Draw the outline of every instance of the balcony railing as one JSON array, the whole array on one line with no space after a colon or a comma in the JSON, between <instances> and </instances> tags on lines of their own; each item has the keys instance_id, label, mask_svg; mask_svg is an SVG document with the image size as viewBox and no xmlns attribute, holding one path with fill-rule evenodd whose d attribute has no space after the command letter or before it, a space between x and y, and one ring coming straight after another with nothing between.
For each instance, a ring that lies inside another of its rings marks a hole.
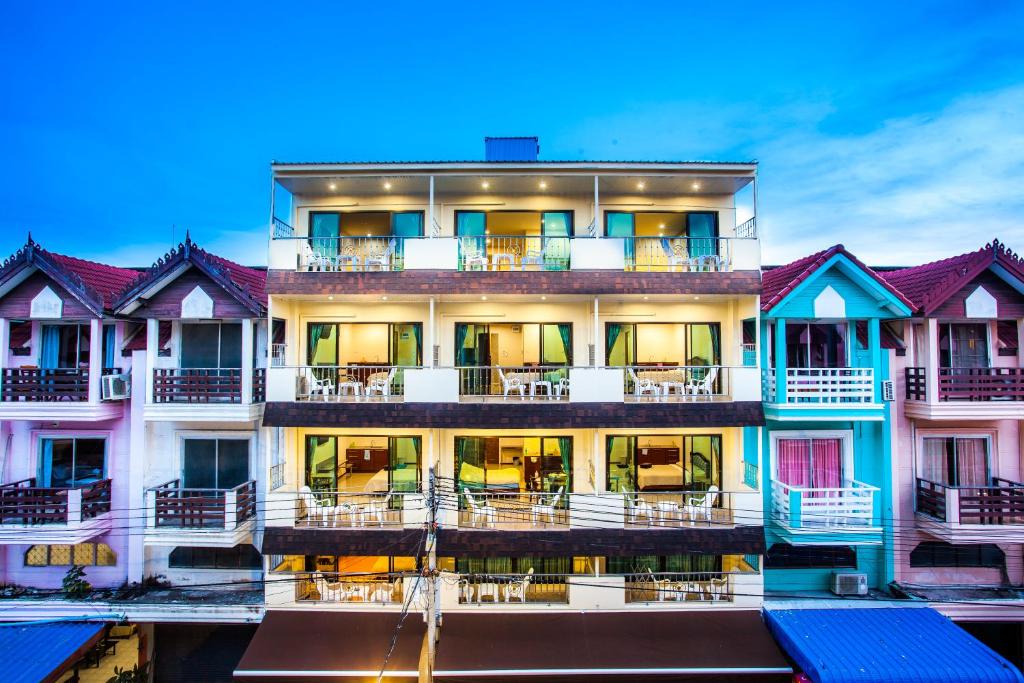
<instances>
[{"instance_id":1,"label":"balcony railing","mask_svg":"<svg viewBox=\"0 0 1024 683\"><path fill-rule=\"evenodd\" d=\"M670 399L691 400L721 398L727 396L730 368L719 366L657 366L647 365L623 367L624 394L634 400L665 400Z\"/></svg>"},{"instance_id":2,"label":"balcony railing","mask_svg":"<svg viewBox=\"0 0 1024 683\"><path fill-rule=\"evenodd\" d=\"M314 271L399 271L404 269L404 244L406 238L398 236L343 236L341 237L300 237L299 270Z\"/></svg>"},{"instance_id":3,"label":"balcony railing","mask_svg":"<svg viewBox=\"0 0 1024 683\"><path fill-rule=\"evenodd\" d=\"M192 488L182 488L178 478L147 490L147 505L151 511L152 526L159 528L165 527L197 529L234 529L240 524L256 516L256 492L255 481L251 480L230 489Z\"/></svg>"},{"instance_id":4,"label":"balcony railing","mask_svg":"<svg viewBox=\"0 0 1024 683\"><path fill-rule=\"evenodd\" d=\"M523 574L477 574L459 577L459 603L472 605L532 603L551 604L567 604L569 600L569 576L562 574L538 574L530 572Z\"/></svg>"},{"instance_id":5,"label":"balcony railing","mask_svg":"<svg viewBox=\"0 0 1024 683\"><path fill-rule=\"evenodd\" d=\"M624 498L624 521L626 526L632 528L678 528L728 526L733 525L733 514L730 492L723 492L713 485L706 490L665 490L655 491L645 490L640 492L622 494Z\"/></svg>"},{"instance_id":6,"label":"balcony railing","mask_svg":"<svg viewBox=\"0 0 1024 683\"><path fill-rule=\"evenodd\" d=\"M5 402L54 402L58 401L75 402L85 402L89 400L89 368L50 369L32 368L5 368L3 372L0 388L0 399Z\"/></svg>"},{"instance_id":7,"label":"balcony railing","mask_svg":"<svg viewBox=\"0 0 1024 683\"><path fill-rule=\"evenodd\" d=\"M469 397L499 397L503 399L529 399L568 400L569 384L569 366L561 365L533 365L529 366L462 366L457 368L459 376L459 395Z\"/></svg>"},{"instance_id":8,"label":"balcony railing","mask_svg":"<svg viewBox=\"0 0 1024 683\"><path fill-rule=\"evenodd\" d=\"M488 528L521 529L543 528L550 529L567 529L569 525L569 494L562 492L496 492L469 489L468 493L465 488L460 486L458 526L464 528Z\"/></svg>"},{"instance_id":9,"label":"balcony railing","mask_svg":"<svg viewBox=\"0 0 1024 683\"><path fill-rule=\"evenodd\" d=\"M367 399L388 400L404 396L404 371L412 366L377 365L373 364L359 364L339 366L303 366L296 368L296 396L301 400L334 401L355 401Z\"/></svg>"},{"instance_id":10,"label":"balcony railing","mask_svg":"<svg viewBox=\"0 0 1024 683\"><path fill-rule=\"evenodd\" d=\"M297 494L296 526L304 528L343 528L403 526L403 513L423 510L422 498L419 494L386 492L363 492L305 491ZM388 485L385 477L384 486Z\"/></svg>"},{"instance_id":11,"label":"balcony railing","mask_svg":"<svg viewBox=\"0 0 1024 683\"><path fill-rule=\"evenodd\" d=\"M874 373L873 368L787 368L785 379L785 399L778 395L778 383L773 369L765 370L764 381L766 400L773 403L800 404L870 404L875 402Z\"/></svg>"},{"instance_id":12,"label":"balcony railing","mask_svg":"<svg viewBox=\"0 0 1024 683\"><path fill-rule=\"evenodd\" d=\"M1024 525L1024 484L994 477L990 486L951 486L918 478L916 488L916 512L949 524L996 525Z\"/></svg>"},{"instance_id":13,"label":"balcony railing","mask_svg":"<svg viewBox=\"0 0 1024 683\"><path fill-rule=\"evenodd\" d=\"M937 369L938 393L938 401L1024 401L1024 368L1009 367L949 368L941 367ZM907 367L906 372L906 399L911 400L926 400L927 373L924 367Z\"/></svg>"},{"instance_id":14,"label":"balcony railing","mask_svg":"<svg viewBox=\"0 0 1024 683\"><path fill-rule=\"evenodd\" d=\"M519 270L550 271L561 271L568 270L570 266L570 236L508 236L490 235L492 236L459 237L459 270L468 271L478 270L505 271Z\"/></svg>"},{"instance_id":15,"label":"balcony railing","mask_svg":"<svg viewBox=\"0 0 1024 683\"><path fill-rule=\"evenodd\" d=\"M626 269L636 271L665 272L724 272L732 270L731 238L644 237L633 237L626 240Z\"/></svg>"},{"instance_id":16,"label":"balcony railing","mask_svg":"<svg viewBox=\"0 0 1024 683\"><path fill-rule=\"evenodd\" d=\"M29 478L0 486L0 524L36 525L77 523L111 511L111 480L104 479L79 487L38 487L35 478Z\"/></svg>"},{"instance_id":17,"label":"balcony railing","mask_svg":"<svg viewBox=\"0 0 1024 683\"><path fill-rule=\"evenodd\" d=\"M204 368L154 368L154 395L153 399L155 403L240 403L242 394L241 389L241 369Z\"/></svg>"},{"instance_id":18,"label":"balcony railing","mask_svg":"<svg viewBox=\"0 0 1024 683\"><path fill-rule=\"evenodd\" d=\"M832 529L870 528L880 526L880 518L875 516L880 510L878 500L879 488L853 480L845 480L842 487L826 488L794 487L776 480L772 481L772 512L778 522L792 529L803 528Z\"/></svg>"},{"instance_id":19,"label":"balcony railing","mask_svg":"<svg viewBox=\"0 0 1024 683\"><path fill-rule=\"evenodd\" d=\"M296 602L309 602L387 604L403 604L403 577L398 574L390 574L381 576L363 577L334 573L311 572L296 574L295 579Z\"/></svg>"},{"instance_id":20,"label":"balcony railing","mask_svg":"<svg viewBox=\"0 0 1024 683\"><path fill-rule=\"evenodd\" d=\"M648 603L672 601L676 602L693 601L731 601L733 597L731 574L724 572L712 572L658 573L648 571L626 575L626 592L625 599L626 603Z\"/></svg>"}]
</instances>

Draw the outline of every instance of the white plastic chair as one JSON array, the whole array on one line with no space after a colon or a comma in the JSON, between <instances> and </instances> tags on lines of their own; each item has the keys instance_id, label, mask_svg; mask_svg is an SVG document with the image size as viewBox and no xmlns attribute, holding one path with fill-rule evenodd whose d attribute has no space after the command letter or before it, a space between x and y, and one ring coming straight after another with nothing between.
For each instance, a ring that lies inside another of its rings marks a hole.
<instances>
[{"instance_id":1,"label":"white plastic chair","mask_svg":"<svg viewBox=\"0 0 1024 683\"><path fill-rule=\"evenodd\" d=\"M649 526L655 513L654 512L652 506L638 495L634 498L632 494L625 494L625 501L629 523L638 524L641 517L645 517Z\"/></svg>"},{"instance_id":2,"label":"white plastic chair","mask_svg":"<svg viewBox=\"0 0 1024 683\"><path fill-rule=\"evenodd\" d=\"M717 500L719 490L716 485L711 485L706 492L701 495L690 497L685 507L687 517L692 522L700 520L710 523L712 518L712 511Z\"/></svg>"},{"instance_id":3,"label":"white plastic chair","mask_svg":"<svg viewBox=\"0 0 1024 683\"><path fill-rule=\"evenodd\" d=\"M328 377L321 379L317 378L315 372L311 370L309 376L309 397L311 398L318 393L321 393L324 401L327 401L330 395L334 390L334 381Z\"/></svg>"},{"instance_id":4,"label":"white plastic chair","mask_svg":"<svg viewBox=\"0 0 1024 683\"><path fill-rule=\"evenodd\" d=\"M397 368L391 367L385 376L383 372L371 374L367 381L367 385L365 391L365 395L369 397L375 394L378 394L385 398L390 396L390 385L395 376Z\"/></svg>"},{"instance_id":5,"label":"white plastic chair","mask_svg":"<svg viewBox=\"0 0 1024 683\"><path fill-rule=\"evenodd\" d=\"M634 395L638 397L645 395L650 395L657 398L660 394L660 387L653 379L643 379L639 378L633 368L628 368L627 371L634 384Z\"/></svg>"},{"instance_id":6,"label":"white plastic chair","mask_svg":"<svg viewBox=\"0 0 1024 683\"><path fill-rule=\"evenodd\" d=\"M468 271L477 266L487 271L488 261L485 251L471 241L463 240L462 245L464 269ZM472 240L479 238L469 238Z\"/></svg>"},{"instance_id":7,"label":"white plastic chair","mask_svg":"<svg viewBox=\"0 0 1024 683\"><path fill-rule=\"evenodd\" d=\"M540 502L532 506L531 513L531 519L533 527L537 525L541 517L547 517L549 523L554 524L556 508L564 491L565 487L563 485L552 498L546 500L542 498Z\"/></svg>"},{"instance_id":8,"label":"white plastic chair","mask_svg":"<svg viewBox=\"0 0 1024 683\"><path fill-rule=\"evenodd\" d=\"M319 526L324 520L324 514L325 510L316 497L308 485L300 488L300 497L306 512L306 519L308 524Z\"/></svg>"},{"instance_id":9,"label":"white plastic chair","mask_svg":"<svg viewBox=\"0 0 1024 683\"><path fill-rule=\"evenodd\" d=\"M709 366L703 378L699 380L691 379L687 385L687 392L696 396L703 395L709 397L714 393L714 386L718 373L718 366Z\"/></svg>"},{"instance_id":10,"label":"white plastic chair","mask_svg":"<svg viewBox=\"0 0 1024 683\"><path fill-rule=\"evenodd\" d=\"M555 395L556 398L561 399L563 395L568 396L569 392L569 387L570 383L568 378L560 378L554 387Z\"/></svg>"},{"instance_id":11,"label":"white plastic chair","mask_svg":"<svg viewBox=\"0 0 1024 683\"><path fill-rule=\"evenodd\" d=\"M496 509L487 503L479 504L467 487L463 487L463 491L468 505L471 512L471 524L476 527L482 520L484 528L494 528L496 517Z\"/></svg>"},{"instance_id":12,"label":"white plastic chair","mask_svg":"<svg viewBox=\"0 0 1024 683\"><path fill-rule=\"evenodd\" d=\"M521 603L526 603L526 594L533 577L534 571L532 566L528 571L526 575L521 578L510 581L505 590L505 602L508 603L513 599L518 599Z\"/></svg>"},{"instance_id":13,"label":"white plastic chair","mask_svg":"<svg viewBox=\"0 0 1024 683\"><path fill-rule=\"evenodd\" d=\"M497 370L503 389L503 396L506 400L510 392L518 392L521 398L525 398L526 385L523 381L522 377L512 374L506 375L502 369L498 366Z\"/></svg>"},{"instance_id":14,"label":"white plastic chair","mask_svg":"<svg viewBox=\"0 0 1024 683\"><path fill-rule=\"evenodd\" d=\"M390 270L391 266L391 259L396 247L396 239L392 238L389 242L385 250L378 256L371 256L367 257L366 261L367 271L373 266L379 266L381 270Z\"/></svg>"},{"instance_id":15,"label":"white plastic chair","mask_svg":"<svg viewBox=\"0 0 1024 683\"><path fill-rule=\"evenodd\" d=\"M728 600L728 576L721 576L723 577L711 579L709 588L712 601Z\"/></svg>"},{"instance_id":16,"label":"white plastic chair","mask_svg":"<svg viewBox=\"0 0 1024 683\"><path fill-rule=\"evenodd\" d=\"M539 249L528 249L525 254L521 259L521 269L525 271L528 265L538 266L538 269L543 269L546 259L544 247Z\"/></svg>"},{"instance_id":17,"label":"white plastic chair","mask_svg":"<svg viewBox=\"0 0 1024 683\"><path fill-rule=\"evenodd\" d=\"M321 271L328 270L332 264L332 259L328 256L316 253L308 242L303 241L303 258L307 271L319 270Z\"/></svg>"},{"instance_id":18,"label":"white plastic chair","mask_svg":"<svg viewBox=\"0 0 1024 683\"><path fill-rule=\"evenodd\" d=\"M677 266L689 266L689 259L678 251L672 248L669 239L663 239L661 242L662 249L665 255L669 271L674 271Z\"/></svg>"},{"instance_id":19,"label":"white plastic chair","mask_svg":"<svg viewBox=\"0 0 1024 683\"><path fill-rule=\"evenodd\" d=\"M372 517L376 519L379 525L383 526L385 521L387 509L393 494L393 490L389 490L386 496L383 498L376 497L369 502L364 507L364 513L367 519Z\"/></svg>"}]
</instances>

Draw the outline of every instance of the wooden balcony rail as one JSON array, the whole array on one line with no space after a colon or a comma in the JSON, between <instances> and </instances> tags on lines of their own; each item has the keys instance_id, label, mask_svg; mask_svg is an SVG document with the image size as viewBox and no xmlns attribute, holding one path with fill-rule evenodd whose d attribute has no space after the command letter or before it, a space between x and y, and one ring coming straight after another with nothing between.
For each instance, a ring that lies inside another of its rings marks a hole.
<instances>
[{"instance_id":1,"label":"wooden balcony rail","mask_svg":"<svg viewBox=\"0 0 1024 683\"><path fill-rule=\"evenodd\" d=\"M412 366L401 366L370 364L358 364L341 366L302 366L296 368L296 397L300 400L341 401L354 401L371 398L386 399L404 396L404 371Z\"/></svg>"},{"instance_id":2,"label":"wooden balcony rail","mask_svg":"<svg viewBox=\"0 0 1024 683\"><path fill-rule=\"evenodd\" d=\"M155 403L240 403L242 395L241 388L241 369L201 368L154 368L154 395L153 399Z\"/></svg>"},{"instance_id":3,"label":"wooden balcony rail","mask_svg":"<svg viewBox=\"0 0 1024 683\"><path fill-rule=\"evenodd\" d=\"M733 597L731 575L726 572L662 572L656 573L649 570L625 575L625 603L636 603L700 601L731 601Z\"/></svg>"},{"instance_id":4,"label":"wooden balcony rail","mask_svg":"<svg viewBox=\"0 0 1024 683\"><path fill-rule=\"evenodd\" d=\"M916 489L916 508L917 512L950 524L1001 525L1015 525L1024 524L1024 484L994 477L990 486L951 486L918 478Z\"/></svg>"},{"instance_id":5,"label":"wooden balcony rail","mask_svg":"<svg viewBox=\"0 0 1024 683\"><path fill-rule=\"evenodd\" d=\"M516 235L492 235L488 236L461 236L458 240L459 249L458 264L461 271L510 271L514 270L529 271L561 271L568 270L570 266L571 236Z\"/></svg>"},{"instance_id":6,"label":"wooden balcony rail","mask_svg":"<svg viewBox=\"0 0 1024 683\"><path fill-rule=\"evenodd\" d=\"M297 493L296 526L306 528L342 528L382 526L402 526L404 512L420 511L424 509L422 498L419 493L369 492L306 491Z\"/></svg>"},{"instance_id":7,"label":"wooden balcony rail","mask_svg":"<svg viewBox=\"0 0 1024 683\"><path fill-rule=\"evenodd\" d=\"M109 512L111 508L111 480L105 479L77 488L37 487L35 477L0 486L0 524L42 525L76 523Z\"/></svg>"},{"instance_id":8,"label":"wooden balcony rail","mask_svg":"<svg viewBox=\"0 0 1024 683\"><path fill-rule=\"evenodd\" d=\"M252 402L259 403L265 402L266 392L266 368L254 368L252 379Z\"/></svg>"},{"instance_id":9,"label":"wooden balcony rail","mask_svg":"<svg viewBox=\"0 0 1024 683\"><path fill-rule=\"evenodd\" d=\"M178 479L147 489L148 527L161 527L213 529L232 530L242 523L256 516L256 494L255 481L251 480L230 489L182 488Z\"/></svg>"},{"instance_id":10,"label":"wooden balcony rail","mask_svg":"<svg viewBox=\"0 0 1024 683\"><path fill-rule=\"evenodd\" d=\"M723 397L728 394L728 382L731 368L720 366L680 366L647 364L623 367L624 394L636 400L662 400L672 398L694 400L704 398Z\"/></svg>"},{"instance_id":11,"label":"wooden balcony rail","mask_svg":"<svg viewBox=\"0 0 1024 683\"><path fill-rule=\"evenodd\" d=\"M402 604L404 591L403 578L401 574L391 574L360 577L328 572L304 572L296 574L295 580L296 601L305 602L327 602L385 604Z\"/></svg>"},{"instance_id":12,"label":"wooden balcony rail","mask_svg":"<svg viewBox=\"0 0 1024 683\"><path fill-rule=\"evenodd\" d=\"M994 367L980 368L940 368L938 370L938 396L940 401L1024 401L1024 368L998 368Z\"/></svg>"},{"instance_id":13,"label":"wooden balcony rail","mask_svg":"<svg viewBox=\"0 0 1024 683\"><path fill-rule=\"evenodd\" d=\"M569 600L569 576L562 574L540 574L530 572L521 574L477 574L459 577L459 604L514 604L518 603L567 604Z\"/></svg>"},{"instance_id":14,"label":"wooden balcony rail","mask_svg":"<svg viewBox=\"0 0 1024 683\"><path fill-rule=\"evenodd\" d=\"M460 396L485 396L517 399L538 398L568 400L569 380L569 365L532 365L530 366L458 366Z\"/></svg>"},{"instance_id":15,"label":"wooden balcony rail","mask_svg":"<svg viewBox=\"0 0 1024 683\"><path fill-rule=\"evenodd\" d=\"M25 401L30 402L50 402L57 401L84 402L89 400L89 368L48 369L34 368L4 368L0 387L0 400L7 402Z\"/></svg>"},{"instance_id":16,"label":"wooden balcony rail","mask_svg":"<svg viewBox=\"0 0 1024 683\"><path fill-rule=\"evenodd\" d=\"M827 488L794 487L776 480L772 482L772 512L778 522L790 528L806 528L841 529L877 527L881 524L878 496L881 489L853 480L845 480L842 487Z\"/></svg>"},{"instance_id":17,"label":"wooden balcony rail","mask_svg":"<svg viewBox=\"0 0 1024 683\"><path fill-rule=\"evenodd\" d=\"M731 238L675 237L633 237L626 240L626 270L649 272L726 272L732 269L731 246Z\"/></svg>"},{"instance_id":18,"label":"wooden balcony rail","mask_svg":"<svg viewBox=\"0 0 1024 683\"><path fill-rule=\"evenodd\" d=\"M765 370L765 394L769 402L792 404L869 404L875 402L874 373L872 368L787 368L785 379L785 400L778 394L781 390L773 369Z\"/></svg>"}]
</instances>

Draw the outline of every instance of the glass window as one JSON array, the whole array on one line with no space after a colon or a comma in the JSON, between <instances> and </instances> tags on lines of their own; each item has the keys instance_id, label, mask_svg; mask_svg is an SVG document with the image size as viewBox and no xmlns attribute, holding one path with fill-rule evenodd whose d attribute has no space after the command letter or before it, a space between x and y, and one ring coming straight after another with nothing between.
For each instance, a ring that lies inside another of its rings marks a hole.
<instances>
[{"instance_id":1,"label":"glass window","mask_svg":"<svg viewBox=\"0 0 1024 683\"><path fill-rule=\"evenodd\" d=\"M940 366L947 368L981 368L989 366L987 335L987 325L983 323L953 323L939 325L939 344Z\"/></svg>"},{"instance_id":2,"label":"glass window","mask_svg":"<svg viewBox=\"0 0 1024 683\"><path fill-rule=\"evenodd\" d=\"M910 555L910 566L915 568L938 567L967 568L1005 568L1005 553L995 544L952 545L948 543L936 541L927 541L919 544L913 549Z\"/></svg>"},{"instance_id":3,"label":"glass window","mask_svg":"<svg viewBox=\"0 0 1024 683\"><path fill-rule=\"evenodd\" d=\"M776 543L771 546L765 556L764 568L766 569L857 568L856 554L852 547L846 546L794 546L783 543Z\"/></svg>"},{"instance_id":4,"label":"glass window","mask_svg":"<svg viewBox=\"0 0 1024 683\"><path fill-rule=\"evenodd\" d=\"M847 366L847 325L843 323L787 323L785 331L786 337L787 367L796 368L839 368Z\"/></svg>"},{"instance_id":5,"label":"glass window","mask_svg":"<svg viewBox=\"0 0 1024 683\"><path fill-rule=\"evenodd\" d=\"M722 444L720 435L646 435L642 436L610 436L606 438L607 486L609 491L622 492L649 491L707 491L712 485L722 489Z\"/></svg>"},{"instance_id":6,"label":"glass window","mask_svg":"<svg viewBox=\"0 0 1024 683\"><path fill-rule=\"evenodd\" d=\"M184 323L181 329L181 342L180 363L182 368L212 368L237 369L241 367L241 323Z\"/></svg>"},{"instance_id":7,"label":"glass window","mask_svg":"<svg viewBox=\"0 0 1024 683\"><path fill-rule=\"evenodd\" d=\"M988 470L988 455L989 443L986 437L924 437L921 460L921 479L950 486L985 486L989 483Z\"/></svg>"},{"instance_id":8,"label":"glass window","mask_svg":"<svg viewBox=\"0 0 1024 683\"><path fill-rule=\"evenodd\" d=\"M43 487L77 487L102 480L105 474L106 439L88 438L41 438L40 443L41 452L38 477Z\"/></svg>"},{"instance_id":9,"label":"glass window","mask_svg":"<svg viewBox=\"0 0 1024 683\"><path fill-rule=\"evenodd\" d=\"M168 568L240 570L262 570L262 557L252 544L241 544L230 548L208 548L181 546L175 548L170 552L168 560Z\"/></svg>"},{"instance_id":10,"label":"glass window","mask_svg":"<svg viewBox=\"0 0 1024 683\"><path fill-rule=\"evenodd\" d=\"M458 474L458 483L460 494L463 490L499 493L512 493L522 491L554 493L563 487L566 492L571 491L572 462L572 437L468 437L456 436L455 441L455 470Z\"/></svg>"},{"instance_id":11,"label":"glass window","mask_svg":"<svg viewBox=\"0 0 1024 683\"><path fill-rule=\"evenodd\" d=\"M184 488L230 489L249 480L249 439L204 439L188 438L183 440L183 459L182 476Z\"/></svg>"},{"instance_id":12,"label":"glass window","mask_svg":"<svg viewBox=\"0 0 1024 683\"><path fill-rule=\"evenodd\" d=\"M424 235L424 215L422 211L411 211L409 212L396 212L391 215L392 227L392 234L396 236L409 237L416 237Z\"/></svg>"},{"instance_id":13,"label":"glass window","mask_svg":"<svg viewBox=\"0 0 1024 683\"><path fill-rule=\"evenodd\" d=\"M43 325L41 329L42 335L39 363L40 367L46 369L75 369L88 366L90 350L90 325L70 324L72 325Z\"/></svg>"},{"instance_id":14,"label":"glass window","mask_svg":"<svg viewBox=\"0 0 1024 683\"><path fill-rule=\"evenodd\" d=\"M606 557L606 573L611 574L644 574L649 572L660 573L679 573L718 572L722 571L722 557L717 555L709 555L694 553L663 556L650 555L646 556L630 556Z\"/></svg>"},{"instance_id":15,"label":"glass window","mask_svg":"<svg viewBox=\"0 0 1024 683\"><path fill-rule=\"evenodd\" d=\"M385 493L390 490L398 493L419 491L421 475L421 438L417 436L403 437L383 437L310 435L306 437L306 484L314 491L352 491L372 493Z\"/></svg>"},{"instance_id":16,"label":"glass window","mask_svg":"<svg viewBox=\"0 0 1024 683\"><path fill-rule=\"evenodd\" d=\"M841 488L844 482L843 463L843 442L841 438L806 439L794 438L776 440L776 474L777 480L792 487L817 489L826 488Z\"/></svg>"},{"instance_id":17,"label":"glass window","mask_svg":"<svg viewBox=\"0 0 1024 683\"><path fill-rule=\"evenodd\" d=\"M84 566L116 566L116 555L108 545L103 543L82 543L75 545L36 545L29 548L25 555L25 566L33 567L54 566L67 566L74 564Z\"/></svg>"},{"instance_id":18,"label":"glass window","mask_svg":"<svg viewBox=\"0 0 1024 683\"><path fill-rule=\"evenodd\" d=\"M331 257L336 256L338 252L340 229L340 216L336 213L328 213L312 212L310 216L310 223L309 232L311 246L315 254Z\"/></svg>"},{"instance_id":19,"label":"glass window","mask_svg":"<svg viewBox=\"0 0 1024 683\"><path fill-rule=\"evenodd\" d=\"M617 212L609 212L605 212L605 234L610 237L628 238L634 236L635 232L635 219L633 213Z\"/></svg>"}]
</instances>

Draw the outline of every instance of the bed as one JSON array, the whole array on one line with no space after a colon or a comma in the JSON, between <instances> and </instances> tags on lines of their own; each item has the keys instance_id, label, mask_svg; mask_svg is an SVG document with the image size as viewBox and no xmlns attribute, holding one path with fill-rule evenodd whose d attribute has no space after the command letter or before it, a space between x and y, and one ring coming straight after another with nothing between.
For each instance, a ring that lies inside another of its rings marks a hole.
<instances>
[{"instance_id":1,"label":"bed","mask_svg":"<svg viewBox=\"0 0 1024 683\"><path fill-rule=\"evenodd\" d=\"M463 461L458 477L460 485L467 485L472 488L478 488L519 491L520 487L520 472L518 468L512 467L503 467L486 469L468 463Z\"/></svg>"},{"instance_id":2,"label":"bed","mask_svg":"<svg viewBox=\"0 0 1024 683\"><path fill-rule=\"evenodd\" d=\"M388 469L382 469L376 472L365 485L363 490L367 493L382 493L386 492L390 489L400 492L407 492L414 491L416 487L416 470L411 467L402 468L394 470L391 479L391 483L389 487Z\"/></svg>"},{"instance_id":3,"label":"bed","mask_svg":"<svg viewBox=\"0 0 1024 683\"><path fill-rule=\"evenodd\" d=\"M678 464L657 464L638 468L638 485L640 490L678 490L684 487L684 469Z\"/></svg>"}]
</instances>

